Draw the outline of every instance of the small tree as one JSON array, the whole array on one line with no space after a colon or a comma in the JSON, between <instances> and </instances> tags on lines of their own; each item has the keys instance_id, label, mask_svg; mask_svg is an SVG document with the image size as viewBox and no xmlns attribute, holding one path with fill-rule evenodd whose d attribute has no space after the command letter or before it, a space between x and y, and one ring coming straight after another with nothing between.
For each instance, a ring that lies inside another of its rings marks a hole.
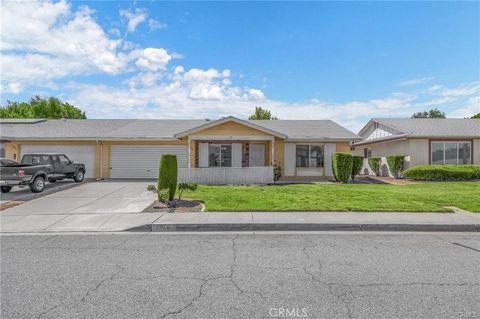
<instances>
[{"instance_id":1,"label":"small tree","mask_svg":"<svg viewBox=\"0 0 480 319\"><path fill-rule=\"evenodd\" d=\"M387 156L387 163L389 167L389 169L392 175L397 179L399 178L399 175L403 168L404 160L405 157L400 155L394 155L392 156Z\"/></svg>"},{"instance_id":2,"label":"small tree","mask_svg":"<svg viewBox=\"0 0 480 319\"><path fill-rule=\"evenodd\" d=\"M363 160L364 160L362 156L353 156L352 159L352 170L351 177L353 181L355 177L355 176L359 174L363 165Z\"/></svg>"},{"instance_id":3,"label":"small tree","mask_svg":"<svg viewBox=\"0 0 480 319\"><path fill-rule=\"evenodd\" d=\"M263 107L255 107L255 113L249 117L249 120L278 120L278 118L274 116L272 116L270 111L262 108Z\"/></svg>"},{"instance_id":4,"label":"small tree","mask_svg":"<svg viewBox=\"0 0 480 319\"><path fill-rule=\"evenodd\" d=\"M371 157L368 159L368 163L372 171L378 176L379 174L380 164L381 158L379 157Z\"/></svg>"},{"instance_id":5,"label":"small tree","mask_svg":"<svg viewBox=\"0 0 480 319\"><path fill-rule=\"evenodd\" d=\"M161 190L169 189L169 200L173 200L174 198L177 187L177 181L178 175L177 160L176 155L166 154L161 157L159 168L158 186L157 188L160 195Z\"/></svg>"},{"instance_id":6,"label":"small tree","mask_svg":"<svg viewBox=\"0 0 480 319\"><path fill-rule=\"evenodd\" d=\"M332 161L333 171L335 179L339 182L346 183L348 182L351 176L353 163L352 159L352 155L348 153L334 153L332 157Z\"/></svg>"},{"instance_id":7,"label":"small tree","mask_svg":"<svg viewBox=\"0 0 480 319\"><path fill-rule=\"evenodd\" d=\"M429 111L417 112L412 115L412 118L446 118L445 114L446 113L442 112L436 108L430 110Z\"/></svg>"},{"instance_id":8,"label":"small tree","mask_svg":"<svg viewBox=\"0 0 480 319\"><path fill-rule=\"evenodd\" d=\"M198 185L197 183L193 182L181 182L183 183L179 183L178 186L179 200L181 200L182 195L184 191L194 191L197 189Z\"/></svg>"},{"instance_id":9,"label":"small tree","mask_svg":"<svg viewBox=\"0 0 480 319\"><path fill-rule=\"evenodd\" d=\"M473 119L480 119L480 113L478 113L474 115L470 118Z\"/></svg>"}]
</instances>

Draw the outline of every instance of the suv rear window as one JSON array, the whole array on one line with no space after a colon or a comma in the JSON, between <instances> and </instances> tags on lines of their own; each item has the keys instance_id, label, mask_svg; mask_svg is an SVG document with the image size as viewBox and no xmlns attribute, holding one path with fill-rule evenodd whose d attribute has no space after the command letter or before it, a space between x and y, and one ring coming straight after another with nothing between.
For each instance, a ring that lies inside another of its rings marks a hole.
<instances>
[{"instance_id":1,"label":"suv rear window","mask_svg":"<svg viewBox=\"0 0 480 319\"><path fill-rule=\"evenodd\" d=\"M43 165L48 164L50 163L49 156L47 155L32 155L26 154L28 155L24 155L22 159L21 164L28 165Z\"/></svg>"}]
</instances>

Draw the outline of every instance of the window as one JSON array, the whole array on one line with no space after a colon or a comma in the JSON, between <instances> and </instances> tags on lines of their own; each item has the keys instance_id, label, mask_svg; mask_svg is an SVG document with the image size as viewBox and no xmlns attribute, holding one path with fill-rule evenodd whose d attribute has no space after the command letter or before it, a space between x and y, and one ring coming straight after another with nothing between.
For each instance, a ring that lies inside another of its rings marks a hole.
<instances>
[{"instance_id":1,"label":"window","mask_svg":"<svg viewBox=\"0 0 480 319\"><path fill-rule=\"evenodd\" d=\"M49 157L48 155L36 155L26 154L28 155L24 155L22 159L21 164L28 165L41 165L50 164Z\"/></svg>"},{"instance_id":2,"label":"window","mask_svg":"<svg viewBox=\"0 0 480 319\"><path fill-rule=\"evenodd\" d=\"M59 158L58 156L61 165L66 165L70 164L70 160L64 155L59 155Z\"/></svg>"},{"instance_id":3,"label":"window","mask_svg":"<svg viewBox=\"0 0 480 319\"><path fill-rule=\"evenodd\" d=\"M297 144L296 147L296 167L302 168L320 168L324 167L324 145L306 144Z\"/></svg>"},{"instance_id":4,"label":"window","mask_svg":"<svg viewBox=\"0 0 480 319\"><path fill-rule=\"evenodd\" d=\"M431 142L431 164L438 165L442 165L447 164L452 165L471 164L471 142L436 142Z\"/></svg>"},{"instance_id":5,"label":"window","mask_svg":"<svg viewBox=\"0 0 480 319\"><path fill-rule=\"evenodd\" d=\"M366 148L364 148L364 158L368 158L372 157L372 149Z\"/></svg>"},{"instance_id":6,"label":"window","mask_svg":"<svg viewBox=\"0 0 480 319\"><path fill-rule=\"evenodd\" d=\"M209 144L209 167L232 167L232 148L231 144Z\"/></svg>"}]
</instances>

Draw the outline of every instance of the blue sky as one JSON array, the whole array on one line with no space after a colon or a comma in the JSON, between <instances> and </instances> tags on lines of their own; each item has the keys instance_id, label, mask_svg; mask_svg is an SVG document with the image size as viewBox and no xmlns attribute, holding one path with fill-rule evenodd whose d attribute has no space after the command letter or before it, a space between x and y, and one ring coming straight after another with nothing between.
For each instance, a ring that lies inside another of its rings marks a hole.
<instances>
[{"instance_id":1,"label":"blue sky","mask_svg":"<svg viewBox=\"0 0 480 319\"><path fill-rule=\"evenodd\" d=\"M413 112L436 106L452 117L464 117L480 112L480 2L206 2L46 1L21 3L2 1L2 105L7 100L27 100L31 95L57 96L85 109L89 118L205 118L215 118L227 115L248 116L256 105L267 107L281 118L331 118L355 131L371 117L410 116Z\"/></svg>"}]
</instances>

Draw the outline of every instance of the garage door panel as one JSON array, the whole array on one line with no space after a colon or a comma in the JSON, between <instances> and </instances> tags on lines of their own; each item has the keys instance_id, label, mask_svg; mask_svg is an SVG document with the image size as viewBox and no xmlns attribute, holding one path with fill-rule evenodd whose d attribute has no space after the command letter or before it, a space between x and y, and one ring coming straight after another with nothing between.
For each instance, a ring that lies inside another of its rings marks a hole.
<instances>
[{"instance_id":1,"label":"garage door panel","mask_svg":"<svg viewBox=\"0 0 480 319\"><path fill-rule=\"evenodd\" d=\"M110 178L157 178L160 159L163 154L172 154L177 156L178 168L186 168L188 164L188 153L187 146L181 145L172 145L168 146L154 145L111 145L110 150Z\"/></svg>"},{"instance_id":2,"label":"garage door panel","mask_svg":"<svg viewBox=\"0 0 480 319\"><path fill-rule=\"evenodd\" d=\"M94 178L95 174L95 145L76 145L54 144L21 144L21 155L29 153L59 153L64 154L70 159L76 162L85 164L86 168L85 178Z\"/></svg>"}]
</instances>

